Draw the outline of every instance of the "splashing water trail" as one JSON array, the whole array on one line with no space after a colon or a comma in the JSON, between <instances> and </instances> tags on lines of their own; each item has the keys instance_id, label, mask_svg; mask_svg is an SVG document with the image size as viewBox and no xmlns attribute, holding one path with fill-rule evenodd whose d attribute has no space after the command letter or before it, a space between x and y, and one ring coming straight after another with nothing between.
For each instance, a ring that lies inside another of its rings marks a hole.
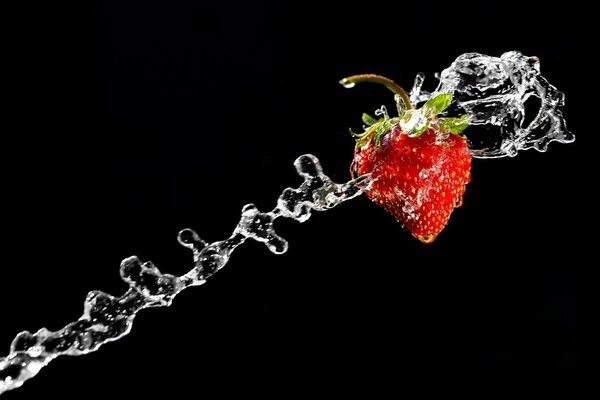
<instances>
[{"instance_id":1,"label":"splashing water trail","mask_svg":"<svg viewBox=\"0 0 600 400\"><path fill-rule=\"evenodd\" d=\"M80 355L95 351L103 344L117 340L129 333L137 312L145 308L169 306L176 295L188 287L202 285L207 279L226 265L235 249L249 238L263 243L275 254L285 253L289 244L274 231L273 222L281 217L303 222L309 219L312 210L325 211L358 196L369 182L368 175L337 185L324 174L317 158L311 155L303 155L295 161L296 170L305 181L296 189L286 188L278 198L276 207L271 212L260 212L252 203L243 208L240 221L229 238L209 244L201 239L193 230L185 229L179 233L178 242L193 252L195 267L180 277L163 273L149 261L144 263L134 256L121 262L120 275L130 288L121 296L115 297L100 291L89 292L85 300L83 314L79 319L54 332L42 328L33 334L28 331L20 332L12 342L9 355L0 359L0 394L19 387L55 358L62 355ZM453 93L456 107L468 114L471 125L482 125L488 129L482 136L468 137L471 155L482 158L515 156L519 150L533 148L544 152L551 141L570 143L575 137L567 130L562 114L565 96L540 75L539 60L514 51L505 53L499 58L473 53L461 55L439 75L439 85L432 94L421 90L424 74L418 74L409 98L415 103L424 102L437 93ZM526 123L526 101L532 96L540 99L540 109L530 123ZM386 115L386 110L382 107L379 114Z\"/></svg>"},{"instance_id":2,"label":"splashing water trail","mask_svg":"<svg viewBox=\"0 0 600 400\"><path fill-rule=\"evenodd\" d=\"M100 291L89 292L85 300L83 316L55 332L42 328L34 334L24 331L18 334L12 342L9 356L0 359L0 393L19 387L27 380L37 374L41 368L60 355L82 355L97 350L102 344L119 339L129 333L137 312L145 308L169 306L176 295L187 287L201 285L211 276L226 265L233 251L248 238L264 243L274 254L283 254L288 248L287 242L274 232L273 221L281 216L303 222L311 217L311 210L325 211L359 195L361 187L368 184L368 176L360 177L345 184L335 184L324 174L317 158L311 155L303 155L295 161L296 170L305 181L296 189L288 188L283 191L277 202L276 208L269 212L261 212L251 203L243 208L241 218L232 235L225 240L207 244L193 230L185 229L179 233L178 239L181 244L193 251L195 265L188 273L179 277L163 273L151 262L141 262L135 255L122 261L119 273L130 289L118 298Z\"/></svg>"}]
</instances>

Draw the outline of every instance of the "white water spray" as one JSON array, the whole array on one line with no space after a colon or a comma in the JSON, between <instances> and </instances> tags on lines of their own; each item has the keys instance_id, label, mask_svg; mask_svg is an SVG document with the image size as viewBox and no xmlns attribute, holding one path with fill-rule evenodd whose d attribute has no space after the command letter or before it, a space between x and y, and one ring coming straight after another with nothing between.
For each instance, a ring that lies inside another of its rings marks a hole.
<instances>
[{"instance_id":1,"label":"white water spray","mask_svg":"<svg viewBox=\"0 0 600 400\"><path fill-rule=\"evenodd\" d=\"M317 158L311 155L303 155L296 160L295 167L304 181L297 189L286 188L278 198L276 207L271 212L260 212L252 203L243 208L240 221L229 238L209 244L202 240L194 231L187 229L179 233L179 242L194 252L194 268L180 277L162 273L150 262L142 262L135 256L122 260L120 274L130 288L122 296L116 297L100 291L89 292L84 303L84 311L81 317L55 332L42 328L33 334L27 331L20 332L12 342L9 355L0 359L0 394L19 387L54 359L62 355L80 355L95 351L104 344L129 334L137 312L145 308L169 306L176 295L186 288L204 284L208 278L226 265L235 249L249 238L264 243L274 254L283 254L287 249L289 244L274 231L273 222L281 217L304 222L311 216L311 211L325 211L361 194L360 186L368 185L368 177L364 176L343 184L335 184L323 172ZM575 137L567 130L562 113L565 96L540 75L539 60L514 51L503 54L500 58L473 53L463 54L439 75L439 85L432 94L421 90L424 74L418 75L410 95L412 103L423 102L438 93L453 93L455 110L469 115L471 125L480 125L486 128L483 133L471 134L471 129L467 131L470 150L474 157L486 158L516 155L518 151L533 148L544 152L551 141L570 143ZM540 108L531 119L524 103L532 96L540 100Z\"/></svg>"}]
</instances>

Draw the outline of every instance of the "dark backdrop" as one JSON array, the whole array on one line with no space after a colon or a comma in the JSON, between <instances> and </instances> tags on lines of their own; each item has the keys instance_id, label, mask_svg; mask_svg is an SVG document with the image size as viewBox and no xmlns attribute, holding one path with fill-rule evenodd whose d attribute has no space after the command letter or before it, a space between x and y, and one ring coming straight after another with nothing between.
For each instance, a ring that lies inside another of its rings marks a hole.
<instances>
[{"instance_id":1,"label":"dark backdrop","mask_svg":"<svg viewBox=\"0 0 600 400\"><path fill-rule=\"evenodd\" d=\"M360 127L360 113L391 102L385 89L367 86L345 91L336 82L344 76L365 71L387 75L409 88L417 71L427 73L426 87L434 87L433 73L447 67L456 56L470 50L493 55L515 49L540 57L543 75L566 94L568 126L578 137L573 145L551 144L548 153L524 152L514 159L475 160L464 203L434 245L423 246L381 209L361 197L326 213L317 213L305 225L281 219L275 226L290 243L289 252L275 257L262 245L250 242L237 250L228 265L204 286L183 292L170 308L141 312L130 335L85 357L57 359L24 387L5 395L8 400L46 395L80 399L87 390L108 397L116 392L148 398L182 398L192 391L243 389L249 394L266 392L278 378L289 378L289 392L335 375L342 386L367 381L370 373L392 373L383 383L398 384L405 369L502 367L519 368L573 367L577 364L575 276L582 262L580 224L584 195L577 180L585 162L579 150L592 146L579 109L585 106L576 75L580 35L557 24L579 16L576 8L514 7L503 1L438 5L427 2L406 2L393 8L370 0L362 6L332 6L251 1L190 2L173 0L138 2L108 1L38 6L24 4L3 14L8 27L4 52L2 144L3 221L0 340L4 356L13 337L21 330L58 329L80 315L85 294L95 288L117 295L126 289L118 274L120 260L133 254L154 262L164 272L180 274L191 268L191 253L176 243L177 231L190 226L209 242L227 237L237 223L242 205L253 202L264 211L272 208L282 188L300 184L292 163L297 156L309 152L319 157L328 175L338 182L346 181L354 143L346 129Z\"/></svg>"}]
</instances>

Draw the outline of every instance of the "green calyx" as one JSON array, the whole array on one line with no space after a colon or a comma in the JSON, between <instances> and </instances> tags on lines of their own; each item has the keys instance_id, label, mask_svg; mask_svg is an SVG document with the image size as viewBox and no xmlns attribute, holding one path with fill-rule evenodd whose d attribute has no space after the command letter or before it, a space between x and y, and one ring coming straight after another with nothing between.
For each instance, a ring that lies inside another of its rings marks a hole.
<instances>
[{"instance_id":1,"label":"green calyx","mask_svg":"<svg viewBox=\"0 0 600 400\"><path fill-rule=\"evenodd\" d=\"M378 147L381 142L381 138L394 127L393 126L399 123L399 117L393 118L383 117L378 120L363 112L362 119L365 124L366 128L363 133L357 134L350 129L350 132L357 142L356 146L361 148L367 145L372 139Z\"/></svg>"},{"instance_id":2,"label":"green calyx","mask_svg":"<svg viewBox=\"0 0 600 400\"><path fill-rule=\"evenodd\" d=\"M398 111L398 117L390 118L386 115L377 120L366 113L362 115L362 120L365 125L365 130L361 135L350 131L357 141L357 147L363 147L373 140L378 147L381 142L381 138L397 124L409 137L418 137L429 129L459 135L469 126L468 115L462 115L458 117L440 117L439 115L447 109L452 102L453 94L445 93L439 93L429 99L421 108L417 109L412 105L406 92L394 82L387 78L371 74L352 76L339 81L345 87L351 87L360 82L372 82L382 84L396 94L396 103Z\"/></svg>"},{"instance_id":3,"label":"green calyx","mask_svg":"<svg viewBox=\"0 0 600 400\"><path fill-rule=\"evenodd\" d=\"M469 125L468 115L464 114L459 117L439 117L439 115L447 109L451 103L453 98L452 94L446 93L440 93L430 98L423 106L423 107L414 111L416 113L420 113L423 118L427 121L424 128L422 127L407 133L410 136L420 136L428 127L438 131L449 132L453 134L460 135Z\"/></svg>"}]
</instances>

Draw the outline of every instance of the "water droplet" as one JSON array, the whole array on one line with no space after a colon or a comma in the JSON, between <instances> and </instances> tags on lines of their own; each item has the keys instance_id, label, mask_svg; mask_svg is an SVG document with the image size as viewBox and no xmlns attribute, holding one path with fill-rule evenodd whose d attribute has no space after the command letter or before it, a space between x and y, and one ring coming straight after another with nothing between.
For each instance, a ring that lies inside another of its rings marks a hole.
<instances>
[{"instance_id":1,"label":"water droplet","mask_svg":"<svg viewBox=\"0 0 600 400\"><path fill-rule=\"evenodd\" d=\"M376 116L383 116L386 120L389 119L389 115L387 109L385 105L382 105L381 107L374 112Z\"/></svg>"},{"instance_id":2,"label":"water droplet","mask_svg":"<svg viewBox=\"0 0 600 400\"><path fill-rule=\"evenodd\" d=\"M348 81L348 80L344 78L339 82L343 87L348 89L352 88L357 84L354 82Z\"/></svg>"},{"instance_id":3,"label":"water droplet","mask_svg":"<svg viewBox=\"0 0 600 400\"><path fill-rule=\"evenodd\" d=\"M193 249L200 249L206 246L208 244L200 238L195 231L189 229L185 229L180 231L177 238L180 244L188 248Z\"/></svg>"}]
</instances>

